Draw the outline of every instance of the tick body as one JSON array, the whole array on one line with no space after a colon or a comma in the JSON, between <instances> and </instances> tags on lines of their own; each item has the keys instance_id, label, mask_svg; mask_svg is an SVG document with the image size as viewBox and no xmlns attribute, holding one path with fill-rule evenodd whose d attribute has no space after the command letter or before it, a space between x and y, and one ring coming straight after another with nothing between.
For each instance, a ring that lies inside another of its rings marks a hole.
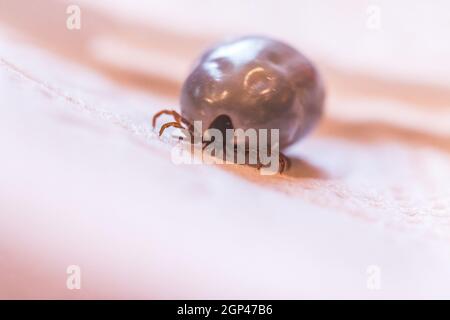
<instances>
[{"instance_id":1,"label":"tick body","mask_svg":"<svg viewBox=\"0 0 450 320\"><path fill-rule=\"evenodd\" d=\"M201 121L206 128L225 126L237 129L279 129L279 144L281 150L296 142L310 131L316 124L322 114L325 94L320 76L313 64L297 50L282 42L265 37L249 36L221 43L205 52L200 58L183 85L180 99L181 115L173 111L165 111L161 113L172 113L176 121L163 127L184 125L189 127L194 121Z\"/></svg>"}]
</instances>

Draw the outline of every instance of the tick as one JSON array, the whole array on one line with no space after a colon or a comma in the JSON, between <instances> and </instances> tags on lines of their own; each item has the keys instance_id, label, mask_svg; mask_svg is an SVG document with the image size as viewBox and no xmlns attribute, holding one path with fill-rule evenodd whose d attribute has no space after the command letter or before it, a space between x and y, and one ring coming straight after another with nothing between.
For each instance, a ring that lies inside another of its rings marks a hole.
<instances>
[{"instance_id":1,"label":"tick","mask_svg":"<svg viewBox=\"0 0 450 320\"><path fill-rule=\"evenodd\" d=\"M238 39L221 43L206 51L200 58L183 84L180 98L181 114L173 110L163 110L154 115L152 124L155 128L157 118L163 114L171 115L175 121L166 123L160 128L159 135L163 134L164 130L170 127L183 128L193 132L193 121L202 121L205 128L216 128L222 131L226 128L243 129L279 129L279 146L281 150L297 142L315 127L322 114L325 95L324 87L320 75L314 65L302 54L291 46L277 40L260 36L247 36ZM287 157L280 153L280 173L284 170L288 163Z\"/></svg>"}]
</instances>

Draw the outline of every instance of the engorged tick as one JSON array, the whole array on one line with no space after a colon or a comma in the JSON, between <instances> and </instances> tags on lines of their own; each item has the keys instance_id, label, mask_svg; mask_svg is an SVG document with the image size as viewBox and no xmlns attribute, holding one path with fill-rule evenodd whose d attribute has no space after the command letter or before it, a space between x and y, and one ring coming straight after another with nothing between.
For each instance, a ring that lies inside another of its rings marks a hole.
<instances>
[{"instance_id":1,"label":"engorged tick","mask_svg":"<svg viewBox=\"0 0 450 320\"><path fill-rule=\"evenodd\" d=\"M175 121L164 124L159 131L160 136L169 126L193 130L193 121L201 121L208 128L224 125L224 121L234 129L279 129L280 150L296 142L305 135L316 125L322 114L325 94L321 78L313 64L297 50L282 42L261 36L248 36L231 41L223 42L208 50L202 55L191 73L183 84L180 101L181 107L181 115L174 110L162 110L153 117L153 127L158 117L163 114L173 115ZM280 152L280 173L285 169L288 159Z\"/></svg>"}]
</instances>

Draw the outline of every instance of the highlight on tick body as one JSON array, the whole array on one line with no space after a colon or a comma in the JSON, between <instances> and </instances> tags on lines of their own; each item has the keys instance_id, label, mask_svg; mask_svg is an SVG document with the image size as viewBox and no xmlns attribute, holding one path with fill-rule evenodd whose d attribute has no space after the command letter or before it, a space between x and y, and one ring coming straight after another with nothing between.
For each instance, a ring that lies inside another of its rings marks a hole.
<instances>
[{"instance_id":1,"label":"highlight on tick body","mask_svg":"<svg viewBox=\"0 0 450 320\"><path fill-rule=\"evenodd\" d=\"M194 130L192 131L183 128L179 128L183 136L181 140L179 135L171 135L172 139L182 142L174 145L171 154L172 162L177 165L182 164L242 164L253 165L257 167L261 175L273 175L278 173L280 169L280 158L279 129L258 129L250 128L246 130L240 129L226 129L225 131L214 128L210 128L204 131L202 121L194 121Z\"/></svg>"}]
</instances>

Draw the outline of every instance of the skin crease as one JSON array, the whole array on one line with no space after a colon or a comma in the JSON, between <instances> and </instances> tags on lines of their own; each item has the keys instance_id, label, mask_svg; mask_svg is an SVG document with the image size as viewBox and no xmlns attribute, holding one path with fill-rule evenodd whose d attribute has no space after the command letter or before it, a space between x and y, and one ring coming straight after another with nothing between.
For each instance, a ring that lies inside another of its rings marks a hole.
<instances>
[{"instance_id":1,"label":"skin crease","mask_svg":"<svg viewBox=\"0 0 450 320\"><path fill-rule=\"evenodd\" d=\"M280 148L282 149L296 142L310 131L317 123L323 111L325 94L321 78L312 63L297 50L282 42L265 37L255 36L249 36L219 44L203 54L183 85L180 102L182 115L191 122L201 120L204 128L209 127L218 116L225 115L229 117L234 128L249 129L280 129Z\"/></svg>"}]
</instances>

